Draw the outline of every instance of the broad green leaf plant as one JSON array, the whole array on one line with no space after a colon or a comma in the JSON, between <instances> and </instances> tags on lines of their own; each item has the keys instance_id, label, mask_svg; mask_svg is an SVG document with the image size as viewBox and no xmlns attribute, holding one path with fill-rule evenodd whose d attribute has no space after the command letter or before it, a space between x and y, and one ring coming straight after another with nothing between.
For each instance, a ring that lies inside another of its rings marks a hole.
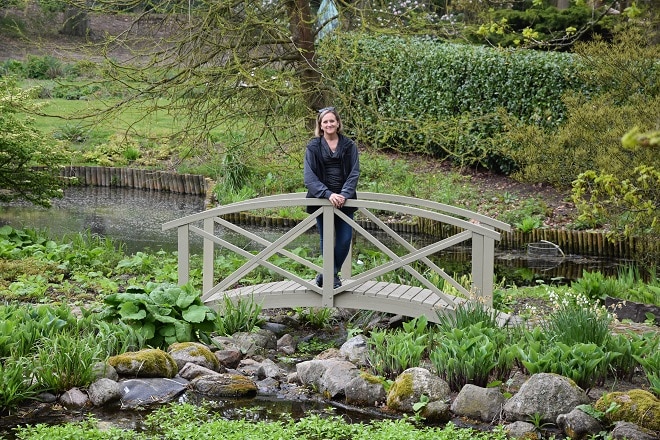
<instances>
[{"instance_id":1,"label":"broad green leaf plant","mask_svg":"<svg viewBox=\"0 0 660 440\"><path fill-rule=\"evenodd\" d=\"M128 324L144 335L147 344L154 347L164 347L176 342L188 342L198 340L205 342L210 342L209 335L215 328L216 313L210 308L202 303L199 291L190 285L179 286L167 283L147 283L145 287L129 287L125 292L115 293L107 296L104 301L106 305L101 315L107 320L120 320Z\"/></svg>"}]
</instances>

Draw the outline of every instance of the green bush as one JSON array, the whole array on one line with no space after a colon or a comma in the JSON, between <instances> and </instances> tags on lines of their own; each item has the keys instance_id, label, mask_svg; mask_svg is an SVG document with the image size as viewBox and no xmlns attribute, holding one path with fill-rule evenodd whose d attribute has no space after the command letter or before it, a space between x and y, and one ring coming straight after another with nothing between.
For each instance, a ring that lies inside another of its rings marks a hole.
<instances>
[{"instance_id":1,"label":"green bush","mask_svg":"<svg viewBox=\"0 0 660 440\"><path fill-rule=\"evenodd\" d=\"M8 76L23 77L23 62L16 60L10 59L0 63L0 76Z\"/></svg>"},{"instance_id":2,"label":"green bush","mask_svg":"<svg viewBox=\"0 0 660 440\"><path fill-rule=\"evenodd\" d=\"M525 122L545 127L555 127L566 119L566 110L560 96L567 90L587 90L587 82L578 78L577 73L580 68L576 58L569 54L503 50L482 47L443 43L426 38L378 37L355 33L342 33L324 39L318 50L326 72L327 87L341 91L336 98L344 116L362 141L378 148L392 148L408 152L422 152L464 164L483 164L506 171L513 166L494 150L493 140L504 128L501 109Z\"/></svg>"},{"instance_id":3,"label":"green bush","mask_svg":"<svg viewBox=\"0 0 660 440\"><path fill-rule=\"evenodd\" d=\"M640 133L657 129L657 110L660 106L660 45L652 44L651 36L636 30L628 30L617 35L612 43L600 41L576 45L576 64L581 65L578 82L589 82L593 90L575 90L563 94L560 99L565 109L566 122L555 129L551 130L518 118L507 121L507 141L502 144L502 153L513 158L520 169L513 176L526 182L546 182L561 188L570 188L578 177L589 170L594 174L600 174L605 179L632 182L639 177L641 167L660 169L660 156L652 145L641 148L623 148L621 139L635 126ZM587 207L592 205L587 198Z\"/></svg>"},{"instance_id":4,"label":"green bush","mask_svg":"<svg viewBox=\"0 0 660 440\"><path fill-rule=\"evenodd\" d=\"M63 66L61 62L54 57L48 55L42 56L29 55L23 66L23 71L26 78L43 80L44 79L53 79L62 76L63 72Z\"/></svg>"}]
</instances>

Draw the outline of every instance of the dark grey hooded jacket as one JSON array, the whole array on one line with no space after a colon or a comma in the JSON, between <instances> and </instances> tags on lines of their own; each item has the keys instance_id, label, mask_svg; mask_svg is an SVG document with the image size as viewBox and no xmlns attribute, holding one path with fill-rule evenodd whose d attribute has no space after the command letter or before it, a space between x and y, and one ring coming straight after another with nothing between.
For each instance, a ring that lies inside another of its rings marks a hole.
<instances>
[{"instance_id":1,"label":"dark grey hooded jacket","mask_svg":"<svg viewBox=\"0 0 660 440\"><path fill-rule=\"evenodd\" d=\"M325 183L327 178L323 164L322 146L321 137L315 137L307 144L304 163L304 183L308 190L307 198L323 198L328 199L332 193ZM340 133L337 149L341 163L344 182L340 194L348 199L357 199L356 189L360 173L358 153L357 147L354 141ZM313 212L317 208L309 206L307 212ZM354 207L349 210L354 211Z\"/></svg>"}]
</instances>

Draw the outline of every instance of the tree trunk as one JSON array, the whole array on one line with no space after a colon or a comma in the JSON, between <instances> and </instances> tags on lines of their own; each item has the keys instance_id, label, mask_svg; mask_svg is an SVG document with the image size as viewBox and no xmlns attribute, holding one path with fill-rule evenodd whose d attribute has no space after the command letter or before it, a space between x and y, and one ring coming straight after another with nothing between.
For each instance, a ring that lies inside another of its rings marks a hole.
<instances>
[{"instance_id":1,"label":"tree trunk","mask_svg":"<svg viewBox=\"0 0 660 440\"><path fill-rule=\"evenodd\" d=\"M64 23L61 31L60 32L65 35L84 37L88 35L89 31L89 20L86 11L75 7L67 7L64 13Z\"/></svg>"},{"instance_id":2,"label":"tree trunk","mask_svg":"<svg viewBox=\"0 0 660 440\"><path fill-rule=\"evenodd\" d=\"M303 92L306 104L311 109L318 110L324 106L323 95L318 86L321 81L321 77L319 69L315 61L315 57L314 36L312 30L313 21L310 6L309 0L288 0L287 5L289 16L289 25L293 42L298 52L298 71L300 75Z\"/></svg>"}]
</instances>

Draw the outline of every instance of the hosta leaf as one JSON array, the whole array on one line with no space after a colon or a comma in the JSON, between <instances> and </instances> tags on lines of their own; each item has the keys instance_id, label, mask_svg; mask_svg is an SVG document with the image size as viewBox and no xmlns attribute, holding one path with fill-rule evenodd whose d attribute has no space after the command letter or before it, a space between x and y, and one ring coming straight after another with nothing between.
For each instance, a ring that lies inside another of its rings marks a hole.
<instances>
[{"instance_id":1,"label":"hosta leaf","mask_svg":"<svg viewBox=\"0 0 660 440\"><path fill-rule=\"evenodd\" d=\"M176 304L176 301L181 291L180 287L166 287L162 286L161 288L153 290L149 295L151 299L155 304L162 305L167 305L172 306Z\"/></svg>"},{"instance_id":2,"label":"hosta leaf","mask_svg":"<svg viewBox=\"0 0 660 440\"><path fill-rule=\"evenodd\" d=\"M207 313L210 309L209 307L202 305L192 305L184 311L182 315L184 320L188 322L195 323L200 323L204 321Z\"/></svg>"},{"instance_id":3,"label":"hosta leaf","mask_svg":"<svg viewBox=\"0 0 660 440\"><path fill-rule=\"evenodd\" d=\"M198 299L199 295L198 293L193 291L189 291L182 289L175 304L180 308L184 309L188 308L192 304Z\"/></svg>"},{"instance_id":4,"label":"hosta leaf","mask_svg":"<svg viewBox=\"0 0 660 440\"><path fill-rule=\"evenodd\" d=\"M181 321L176 318L171 316L166 315L154 314L156 313L152 314L152 315L155 320L159 322L166 323L176 323Z\"/></svg>"},{"instance_id":5,"label":"hosta leaf","mask_svg":"<svg viewBox=\"0 0 660 440\"><path fill-rule=\"evenodd\" d=\"M118 311L122 319L139 320L143 320L146 316L146 311L133 302L125 302L120 305Z\"/></svg>"},{"instance_id":6,"label":"hosta leaf","mask_svg":"<svg viewBox=\"0 0 660 440\"><path fill-rule=\"evenodd\" d=\"M193 328L192 325L186 322L178 321L175 325L175 335L178 342L187 342L193 340L192 333Z\"/></svg>"},{"instance_id":7,"label":"hosta leaf","mask_svg":"<svg viewBox=\"0 0 660 440\"><path fill-rule=\"evenodd\" d=\"M175 336L176 332L176 328L174 323L170 323L163 326L162 326L158 329L158 333L159 335L164 337L171 336Z\"/></svg>"},{"instance_id":8,"label":"hosta leaf","mask_svg":"<svg viewBox=\"0 0 660 440\"><path fill-rule=\"evenodd\" d=\"M147 322L142 324L136 323L132 326L136 331L144 336L145 340L149 341L154 338L155 334L155 326L153 322Z\"/></svg>"}]
</instances>

